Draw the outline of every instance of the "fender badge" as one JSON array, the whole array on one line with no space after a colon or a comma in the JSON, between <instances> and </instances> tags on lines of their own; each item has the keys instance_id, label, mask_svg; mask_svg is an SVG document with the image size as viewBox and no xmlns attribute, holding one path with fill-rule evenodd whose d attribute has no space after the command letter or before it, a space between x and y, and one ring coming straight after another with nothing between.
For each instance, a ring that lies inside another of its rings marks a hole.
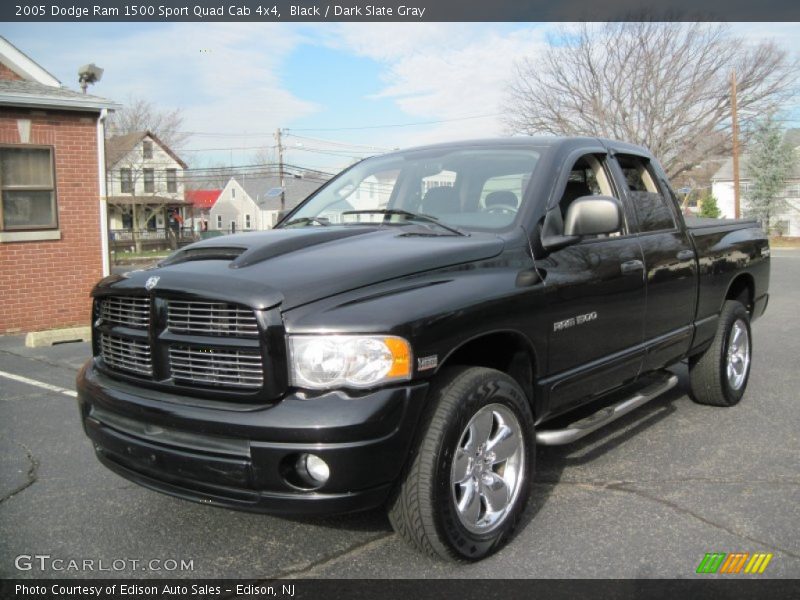
<instances>
[{"instance_id":1,"label":"fender badge","mask_svg":"<svg viewBox=\"0 0 800 600\"><path fill-rule=\"evenodd\" d=\"M438 363L438 355L429 355L431 356L422 357L418 358L418 370L420 371L432 369L437 367Z\"/></svg>"},{"instance_id":2,"label":"fender badge","mask_svg":"<svg viewBox=\"0 0 800 600\"><path fill-rule=\"evenodd\" d=\"M160 277L158 276L150 276L146 281L145 285L145 289L149 291L155 288L157 285L159 281Z\"/></svg>"}]
</instances>

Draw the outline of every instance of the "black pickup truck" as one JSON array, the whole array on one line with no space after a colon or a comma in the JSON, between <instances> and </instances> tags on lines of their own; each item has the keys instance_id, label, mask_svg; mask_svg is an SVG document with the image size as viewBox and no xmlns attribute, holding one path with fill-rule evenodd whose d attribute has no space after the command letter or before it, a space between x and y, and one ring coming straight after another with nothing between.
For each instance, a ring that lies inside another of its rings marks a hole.
<instances>
[{"instance_id":1,"label":"black pickup truck","mask_svg":"<svg viewBox=\"0 0 800 600\"><path fill-rule=\"evenodd\" d=\"M429 146L366 159L338 175L281 220L274 230L214 238L182 248L154 268L105 278L93 290L93 357L81 370L77 383L81 420L101 462L116 473L149 488L206 504L273 513L330 513L386 506L394 528L421 551L448 558L479 559L500 548L520 522L535 477L535 444L569 444L673 387L679 380L667 367L688 361L692 399L705 405L732 406L740 401L747 385L752 355L751 323L767 309L770 252L767 238L755 222L685 219L660 165L644 148L596 138L515 138Z\"/></svg>"}]
</instances>

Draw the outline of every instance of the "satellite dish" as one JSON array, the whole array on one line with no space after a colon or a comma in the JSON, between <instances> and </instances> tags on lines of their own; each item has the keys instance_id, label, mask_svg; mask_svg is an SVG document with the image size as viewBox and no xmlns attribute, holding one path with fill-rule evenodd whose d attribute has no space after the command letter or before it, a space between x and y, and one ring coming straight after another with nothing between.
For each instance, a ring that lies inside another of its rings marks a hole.
<instances>
[{"instance_id":1,"label":"satellite dish","mask_svg":"<svg viewBox=\"0 0 800 600\"><path fill-rule=\"evenodd\" d=\"M284 191L285 190L281 187L273 187L266 192L266 197L270 198L279 197Z\"/></svg>"}]
</instances>

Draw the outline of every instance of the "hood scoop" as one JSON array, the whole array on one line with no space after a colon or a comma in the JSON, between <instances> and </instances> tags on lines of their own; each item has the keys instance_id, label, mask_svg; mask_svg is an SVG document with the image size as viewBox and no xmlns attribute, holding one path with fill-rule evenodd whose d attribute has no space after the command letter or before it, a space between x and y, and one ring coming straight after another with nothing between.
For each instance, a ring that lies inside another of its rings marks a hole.
<instances>
[{"instance_id":1,"label":"hood scoop","mask_svg":"<svg viewBox=\"0 0 800 600\"><path fill-rule=\"evenodd\" d=\"M297 230L273 230L281 233L288 231L290 235L280 236L276 235L267 243L253 247L242 253L229 267L234 268L242 268L283 255L289 254L318 245L332 242L376 231L375 227L362 227L352 226L345 229L339 228L327 230L315 228L308 231Z\"/></svg>"},{"instance_id":2,"label":"hood scoop","mask_svg":"<svg viewBox=\"0 0 800 600\"><path fill-rule=\"evenodd\" d=\"M168 266L191 261L212 260L219 260L234 261L245 252L246 248L236 247L221 247L192 247L181 250L175 253L160 263L159 266Z\"/></svg>"}]
</instances>

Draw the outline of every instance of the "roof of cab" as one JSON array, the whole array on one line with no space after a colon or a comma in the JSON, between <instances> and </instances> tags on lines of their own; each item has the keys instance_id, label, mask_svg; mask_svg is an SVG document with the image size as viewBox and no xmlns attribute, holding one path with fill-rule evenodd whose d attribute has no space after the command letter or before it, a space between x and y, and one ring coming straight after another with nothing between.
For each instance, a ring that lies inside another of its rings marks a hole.
<instances>
[{"instance_id":1,"label":"roof of cab","mask_svg":"<svg viewBox=\"0 0 800 600\"><path fill-rule=\"evenodd\" d=\"M493 147L504 146L561 148L565 149L587 145L601 145L612 150L631 152L648 156L652 155L646 148L633 144L617 140L585 136L515 136L513 137L504 137L473 139L447 142L407 148L388 153L382 156L398 155L408 153L471 147Z\"/></svg>"}]
</instances>

